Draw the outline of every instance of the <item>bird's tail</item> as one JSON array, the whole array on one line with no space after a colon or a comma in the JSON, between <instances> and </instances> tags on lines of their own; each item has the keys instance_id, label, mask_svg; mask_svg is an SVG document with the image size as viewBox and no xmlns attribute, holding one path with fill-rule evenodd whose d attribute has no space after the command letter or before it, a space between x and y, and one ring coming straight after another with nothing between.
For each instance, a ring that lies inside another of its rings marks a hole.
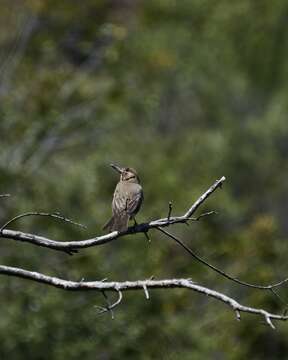
<instances>
[{"instance_id":1,"label":"bird's tail","mask_svg":"<svg viewBox=\"0 0 288 360\"><path fill-rule=\"evenodd\" d=\"M113 215L109 221L103 226L103 230L114 231L122 232L127 230L128 228L129 216L127 213L123 213L121 214L117 214L117 216Z\"/></svg>"}]
</instances>

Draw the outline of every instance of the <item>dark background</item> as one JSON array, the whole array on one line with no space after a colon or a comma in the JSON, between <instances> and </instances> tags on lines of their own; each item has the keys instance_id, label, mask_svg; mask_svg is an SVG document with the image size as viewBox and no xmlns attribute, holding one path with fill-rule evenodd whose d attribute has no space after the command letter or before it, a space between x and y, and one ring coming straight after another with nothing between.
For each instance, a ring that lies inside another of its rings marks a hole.
<instances>
[{"instance_id":1,"label":"dark background","mask_svg":"<svg viewBox=\"0 0 288 360\"><path fill-rule=\"evenodd\" d=\"M62 1L50 0L12 1L2 0L0 16L0 193L12 193L12 198L1 200L0 219L2 223L24 211L57 211L89 226L87 231L51 219L26 218L13 227L59 240L79 240L101 234L101 228L110 215L110 204L117 176L108 165L111 161L138 169L145 193L145 202L138 216L138 222L166 216L169 200L174 201L173 213L181 215L218 177L227 176L226 185L208 200L202 210L218 210L218 214L190 226L178 225L171 230L209 262L243 280L265 285L287 277L288 143L287 103L288 97L288 3L283 0L242 1L218 0L109 0ZM239 324L231 310L220 303L187 290L154 290L148 302L142 292L125 293L123 303L116 311L114 321L108 313L98 317L95 305L103 305L103 295L92 292L70 293L15 278L1 277L0 344L1 359L133 359L283 359L287 357L287 323L278 323L274 332L253 315L245 315ZM151 244L140 234L82 251L74 257L1 238L1 263L72 280L98 280L104 278L121 281L150 278L191 277L194 281L234 297L244 304L280 313L284 306L271 293L242 287L222 278L196 262L173 242L155 232L151 232ZM279 292L283 299L288 301L287 289L285 285Z\"/></svg>"}]
</instances>

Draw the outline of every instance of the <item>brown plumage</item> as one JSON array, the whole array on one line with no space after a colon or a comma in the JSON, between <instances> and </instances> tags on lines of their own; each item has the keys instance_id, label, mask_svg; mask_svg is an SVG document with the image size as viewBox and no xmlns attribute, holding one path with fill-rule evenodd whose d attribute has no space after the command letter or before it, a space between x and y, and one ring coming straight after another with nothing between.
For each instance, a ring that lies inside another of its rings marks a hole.
<instances>
[{"instance_id":1,"label":"brown plumage","mask_svg":"<svg viewBox=\"0 0 288 360\"><path fill-rule=\"evenodd\" d=\"M127 230L129 221L132 217L135 221L135 216L139 210L141 206L143 199L143 192L137 172L132 168L121 168L113 164L111 165L114 169L120 173L120 179L115 189L113 197L112 206L112 218L104 225L103 229L105 230L122 232Z\"/></svg>"}]
</instances>

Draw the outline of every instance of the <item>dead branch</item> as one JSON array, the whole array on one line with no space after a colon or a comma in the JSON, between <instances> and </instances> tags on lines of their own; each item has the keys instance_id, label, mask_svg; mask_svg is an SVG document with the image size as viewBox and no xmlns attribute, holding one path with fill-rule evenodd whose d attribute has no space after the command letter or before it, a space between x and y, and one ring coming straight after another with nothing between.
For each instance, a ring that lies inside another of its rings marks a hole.
<instances>
[{"instance_id":1,"label":"dead branch","mask_svg":"<svg viewBox=\"0 0 288 360\"><path fill-rule=\"evenodd\" d=\"M0 198L8 197L12 196L9 194L0 194Z\"/></svg>"},{"instance_id":2,"label":"dead branch","mask_svg":"<svg viewBox=\"0 0 288 360\"><path fill-rule=\"evenodd\" d=\"M184 215L176 217L171 217L172 207L172 203L169 202L168 217L152 221L148 223L137 224L133 227L129 227L127 231L120 233L116 231L90 239L77 241L67 241L65 242L52 240L42 236L13 230L6 229L6 227L14 221L25 216L35 215L50 216L58 218L64 221L72 223L76 225L83 226L82 224L75 223L71 220L63 217L58 214L40 213L27 213L19 215L9 221L0 228L0 238L6 238L18 241L31 243L31 244L65 252L71 255L77 253L77 249L87 248L104 244L124 236L139 233L146 233L151 229L157 229L175 241L187 251L193 258L226 278L241 285L262 290L270 290L275 296L279 297L272 290L279 287L288 282L288 277L276 283L264 285L252 284L242 281L217 268L201 258L179 239L174 235L163 229L164 228L176 223L186 223L189 221L197 221L206 216L216 213L215 211L211 211L201 214L197 217L191 217L203 202L218 188L222 186L223 182L226 180L224 176L218 180L204 193L203 193Z\"/></svg>"},{"instance_id":3,"label":"dead branch","mask_svg":"<svg viewBox=\"0 0 288 360\"><path fill-rule=\"evenodd\" d=\"M183 216L171 216L172 212L172 204L170 201L167 216L168 217L140 224L135 223L134 227L129 227L127 231L121 233L116 231L108 234L84 240L63 242L54 240L38 235L7 229L13 222L27 216L47 216L56 218L77 225L84 226L64 217L59 214L29 212L16 216L4 224L0 229L0 237L30 243L34 245L40 246L72 254L78 249L101 245L117 239L124 236L139 233L147 234L150 229L157 229L175 241L191 255L195 259L209 268L230 280L245 286L262 290L268 290L276 296L279 297L274 289L288 282L288 278L274 284L264 285L249 284L234 277L228 274L207 262L200 257L178 238L163 228L179 223L188 224L189 221L197 221L204 217L215 213L215 211L211 211L201 214L196 217L192 216L200 206L217 188L221 187L226 177L222 177L221 179L216 181L188 210ZM114 319L113 309L119 305L123 298L123 291L143 289L146 299L151 298L147 289L174 288L186 288L206 295L221 301L232 308L236 315L237 320L240 320L240 313L244 312L262 316L267 324L274 329L273 320L287 320L288 318L285 313L282 315L274 314L262 309L245 306L240 304L232 298L224 294L194 283L189 279L179 279L153 280L152 276L149 280L116 282L108 282L100 281L84 282L84 280L77 282L65 280L58 278L45 275L37 272L33 272L18 268L0 265L0 274L19 277L67 290L92 290L101 291L104 296L106 303L106 307L100 307L100 313L109 311ZM105 291L116 291L118 295L117 300L111 304Z\"/></svg>"},{"instance_id":4,"label":"dead branch","mask_svg":"<svg viewBox=\"0 0 288 360\"><path fill-rule=\"evenodd\" d=\"M82 281L78 282L61 279L56 277L48 276L38 272L33 272L18 268L0 265L0 274L26 279L51 286L61 289L73 291L81 291L90 290L99 291L103 293L108 291L117 292L118 296L117 300L112 304L101 308L101 312L111 311L117 307L121 302L123 298L123 292L127 291L138 290L142 291L146 289L145 293L147 298L148 290L149 289L185 288L213 298L222 302L231 308L235 312L237 320L240 320L240 313L248 313L257 315L264 318L265 321L273 330L275 327L271 320L284 321L288 320L288 316L271 313L263 309L250 307L242 305L234 299L222 293L194 283L189 279L140 280L136 281L113 282L93 281L86 282Z\"/></svg>"},{"instance_id":5,"label":"dead branch","mask_svg":"<svg viewBox=\"0 0 288 360\"><path fill-rule=\"evenodd\" d=\"M166 218L155 220L148 223L144 223L129 227L127 231L120 233L116 231L100 236L84 240L76 241L58 241L50 239L49 238L33 234L7 229L6 228L0 233L0 237L14 240L16 241L27 242L31 244L56 250L70 253L76 250L104 244L115 240L126 235L141 233L147 233L149 230L160 227L166 227L178 223L186 223L190 220L197 220L194 218L190 219L199 207L216 189L221 187L224 181L226 180L224 176L218 180L202 195L196 201L188 210L184 215L176 217L167 216Z\"/></svg>"},{"instance_id":6,"label":"dead branch","mask_svg":"<svg viewBox=\"0 0 288 360\"><path fill-rule=\"evenodd\" d=\"M82 224L75 222L72 220L57 213L36 212L35 212L25 212L27 213L23 213L14 217L5 223L0 229L0 233L2 233L4 229L5 229L14 222L20 219L25 217L38 216L55 218L68 223L78 226L82 228L86 228L86 226Z\"/></svg>"}]
</instances>

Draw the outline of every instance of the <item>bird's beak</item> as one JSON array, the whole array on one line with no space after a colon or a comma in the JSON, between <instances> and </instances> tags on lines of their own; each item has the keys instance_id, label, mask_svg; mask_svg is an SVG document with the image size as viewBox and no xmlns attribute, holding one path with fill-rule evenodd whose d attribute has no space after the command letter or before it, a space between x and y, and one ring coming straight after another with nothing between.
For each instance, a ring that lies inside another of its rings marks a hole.
<instances>
[{"instance_id":1,"label":"bird's beak","mask_svg":"<svg viewBox=\"0 0 288 360\"><path fill-rule=\"evenodd\" d=\"M118 166L114 164L110 164L111 167L119 173L122 174L123 171L122 168L121 168Z\"/></svg>"}]
</instances>

